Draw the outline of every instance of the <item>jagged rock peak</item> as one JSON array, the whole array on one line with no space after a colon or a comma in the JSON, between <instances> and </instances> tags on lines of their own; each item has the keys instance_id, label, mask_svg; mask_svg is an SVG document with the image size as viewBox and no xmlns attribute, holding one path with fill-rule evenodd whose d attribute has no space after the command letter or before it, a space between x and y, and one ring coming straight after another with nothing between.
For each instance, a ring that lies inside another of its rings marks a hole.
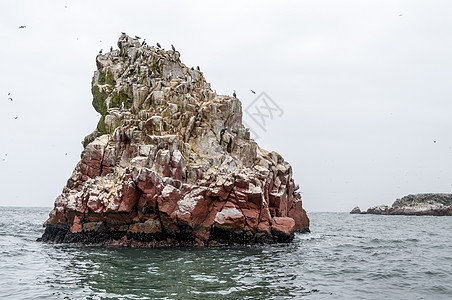
<instances>
[{"instance_id":1,"label":"jagged rock peak","mask_svg":"<svg viewBox=\"0 0 452 300\"><path fill-rule=\"evenodd\" d=\"M292 168L278 153L262 150L250 137L248 129L243 126L241 104L238 98L215 94L198 68L190 68L181 63L179 52L150 46L124 34L118 39L118 48L96 56L97 69L92 80L93 107L101 114L96 130L85 138L82 157L62 193L55 202L55 206L45 224L46 228L43 240L50 241L142 246L187 245L210 245L232 243L274 242L291 240L295 231L309 231L309 221L303 208L298 188L292 178Z\"/></svg>"}]
</instances>

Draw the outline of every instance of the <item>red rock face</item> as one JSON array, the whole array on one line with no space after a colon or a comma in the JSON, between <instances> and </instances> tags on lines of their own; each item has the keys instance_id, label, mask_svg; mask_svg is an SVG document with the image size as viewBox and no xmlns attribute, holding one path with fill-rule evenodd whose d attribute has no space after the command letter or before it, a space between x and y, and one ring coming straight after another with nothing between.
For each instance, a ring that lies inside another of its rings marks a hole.
<instances>
[{"instance_id":1,"label":"red rock face","mask_svg":"<svg viewBox=\"0 0 452 300\"><path fill-rule=\"evenodd\" d=\"M226 243L244 243L290 241L296 231L309 231L309 220L302 206L302 200L292 176L292 168L279 154L260 149L241 122L241 105L238 99L227 96L217 96L204 79L201 72L188 68L179 61L178 53L142 46L130 37L122 36L118 43L120 49L97 57L98 70L93 79L94 106L103 116L104 123L90 136L82 157L62 193L55 202L55 206L45 224L47 228L42 240L49 241L126 246L215 245ZM114 105L120 98L123 103Z\"/></svg>"}]
</instances>

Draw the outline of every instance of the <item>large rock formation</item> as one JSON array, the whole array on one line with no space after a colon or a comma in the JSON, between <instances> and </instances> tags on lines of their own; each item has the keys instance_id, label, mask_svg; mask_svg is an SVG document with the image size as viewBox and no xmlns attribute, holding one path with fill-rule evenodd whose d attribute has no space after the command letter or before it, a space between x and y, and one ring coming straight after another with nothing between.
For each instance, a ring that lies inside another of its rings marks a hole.
<instances>
[{"instance_id":1,"label":"large rock formation","mask_svg":"<svg viewBox=\"0 0 452 300\"><path fill-rule=\"evenodd\" d=\"M119 48L96 57L97 68L92 81L93 106L101 115L97 129L85 138L82 156L62 193L57 199L48 219L44 224L46 228L42 240L47 241L130 246L205 245L286 241L292 240L294 231L309 231L309 220L302 206L302 200L292 176L292 168L278 153L264 151L250 137L248 129L243 126L241 103L236 97L217 95L206 81L199 69L190 68L181 63L179 52L152 47L124 34L118 40Z\"/></svg>"},{"instance_id":2,"label":"large rock formation","mask_svg":"<svg viewBox=\"0 0 452 300\"><path fill-rule=\"evenodd\" d=\"M409 195L396 200L391 207L385 205L381 205L370 208L366 211L357 211L356 208L349 213L393 215L435 215L439 216L452 215L452 194L442 194L428 193L426 194L421 194Z\"/></svg>"}]
</instances>

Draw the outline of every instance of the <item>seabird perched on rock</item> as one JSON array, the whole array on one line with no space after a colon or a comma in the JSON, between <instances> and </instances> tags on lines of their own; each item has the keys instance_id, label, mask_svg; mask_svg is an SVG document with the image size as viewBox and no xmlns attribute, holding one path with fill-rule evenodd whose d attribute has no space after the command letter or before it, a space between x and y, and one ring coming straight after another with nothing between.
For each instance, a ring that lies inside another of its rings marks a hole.
<instances>
[{"instance_id":1,"label":"seabird perched on rock","mask_svg":"<svg viewBox=\"0 0 452 300\"><path fill-rule=\"evenodd\" d=\"M200 67L198 66L197 65L197 70L200 71Z\"/></svg>"},{"instance_id":2,"label":"seabird perched on rock","mask_svg":"<svg viewBox=\"0 0 452 300\"><path fill-rule=\"evenodd\" d=\"M110 50L110 52L113 52L113 47L111 45Z\"/></svg>"},{"instance_id":3,"label":"seabird perched on rock","mask_svg":"<svg viewBox=\"0 0 452 300\"><path fill-rule=\"evenodd\" d=\"M252 90L249 90L254 94L256 94L256 92Z\"/></svg>"},{"instance_id":4,"label":"seabird perched on rock","mask_svg":"<svg viewBox=\"0 0 452 300\"><path fill-rule=\"evenodd\" d=\"M146 44L146 40L144 39L141 45L144 46Z\"/></svg>"},{"instance_id":5,"label":"seabird perched on rock","mask_svg":"<svg viewBox=\"0 0 452 300\"><path fill-rule=\"evenodd\" d=\"M234 89L233 93L233 97L236 98L236 91Z\"/></svg>"},{"instance_id":6,"label":"seabird perched on rock","mask_svg":"<svg viewBox=\"0 0 452 300\"><path fill-rule=\"evenodd\" d=\"M139 40L140 39L142 38L140 37L136 35L135 34L135 38Z\"/></svg>"},{"instance_id":7,"label":"seabird perched on rock","mask_svg":"<svg viewBox=\"0 0 452 300\"><path fill-rule=\"evenodd\" d=\"M161 45L157 42L156 44L159 49L161 48Z\"/></svg>"},{"instance_id":8,"label":"seabird perched on rock","mask_svg":"<svg viewBox=\"0 0 452 300\"><path fill-rule=\"evenodd\" d=\"M194 69L194 67L191 67L192 72Z\"/></svg>"},{"instance_id":9,"label":"seabird perched on rock","mask_svg":"<svg viewBox=\"0 0 452 300\"><path fill-rule=\"evenodd\" d=\"M225 128L223 128L220 132L220 146L222 143L222 141L224 133L227 131L227 127Z\"/></svg>"},{"instance_id":10,"label":"seabird perched on rock","mask_svg":"<svg viewBox=\"0 0 452 300\"><path fill-rule=\"evenodd\" d=\"M20 27L19 25L19 29L22 29L27 27L25 25L21 25Z\"/></svg>"},{"instance_id":11,"label":"seabird perched on rock","mask_svg":"<svg viewBox=\"0 0 452 300\"><path fill-rule=\"evenodd\" d=\"M100 49L99 54L102 54L102 49Z\"/></svg>"},{"instance_id":12,"label":"seabird perched on rock","mask_svg":"<svg viewBox=\"0 0 452 300\"><path fill-rule=\"evenodd\" d=\"M174 53L176 50L174 46L173 45L172 43L171 46Z\"/></svg>"}]
</instances>

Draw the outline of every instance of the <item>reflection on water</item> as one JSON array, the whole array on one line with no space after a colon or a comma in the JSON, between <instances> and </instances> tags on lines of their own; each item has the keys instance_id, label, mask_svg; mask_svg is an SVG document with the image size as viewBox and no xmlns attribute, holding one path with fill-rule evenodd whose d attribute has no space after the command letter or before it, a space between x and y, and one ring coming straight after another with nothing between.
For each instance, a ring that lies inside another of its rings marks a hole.
<instances>
[{"instance_id":1,"label":"reflection on water","mask_svg":"<svg viewBox=\"0 0 452 300\"><path fill-rule=\"evenodd\" d=\"M335 213L311 213L311 234L297 235L295 241L289 244L250 246L205 249L197 248L137 249L106 248L45 244L34 241L44 232L41 225L50 209L12 208L0 208L1 217L0 226L0 299L297 299L301 297L309 299L380 299L385 297L391 299L448 299L452 291L452 252L447 244L451 239L452 218L354 215Z\"/></svg>"}]
</instances>

